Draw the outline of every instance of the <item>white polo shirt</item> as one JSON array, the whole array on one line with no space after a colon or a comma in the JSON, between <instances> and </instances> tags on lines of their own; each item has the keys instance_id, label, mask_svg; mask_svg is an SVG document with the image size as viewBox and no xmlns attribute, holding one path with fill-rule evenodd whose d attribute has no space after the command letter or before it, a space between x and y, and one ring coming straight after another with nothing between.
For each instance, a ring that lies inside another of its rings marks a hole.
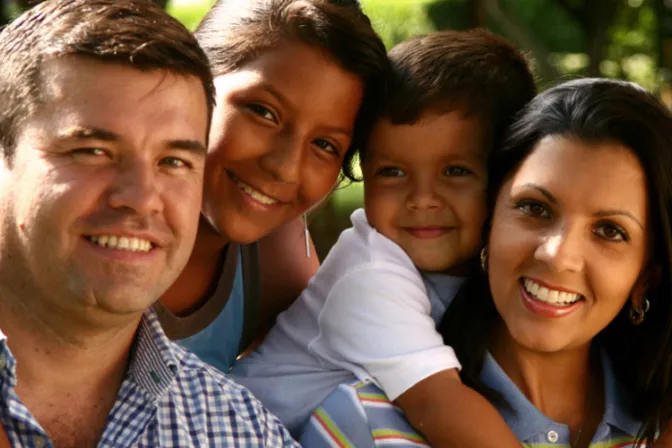
<instances>
[{"instance_id":1,"label":"white polo shirt","mask_svg":"<svg viewBox=\"0 0 672 448\"><path fill-rule=\"evenodd\" d=\"M258 350L235 364L232 372L235 380L249 389L296 435L316 409L336 386L356 379L375 382L392 401L419 382L441 370L461 367L453 350L444 344L436 326L463 279L440 274L421 274L404 251L369 225L364 210L360 208L351 215L353 227L343 232L316 275L293 305L278 317L276 324Z\"/></svg>"}]
</instances>

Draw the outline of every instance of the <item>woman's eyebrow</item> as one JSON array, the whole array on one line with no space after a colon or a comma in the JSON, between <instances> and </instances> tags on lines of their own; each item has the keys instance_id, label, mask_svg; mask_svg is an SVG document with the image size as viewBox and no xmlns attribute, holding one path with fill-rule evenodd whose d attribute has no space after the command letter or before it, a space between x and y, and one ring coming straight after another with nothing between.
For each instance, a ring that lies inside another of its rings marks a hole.
<instances>
[{"instance_id":1,"label":"woman's eyebrow","mask_svg":"<svg viewBox=\"0 0 672 448\"><path fill-rule=\"evenodd\" d=\"M532 189L536 190L539 192L551 203L555 205L558 203L557 199L547 190L541 186L537 184L533 183L527 183L522 185L516 186L512 188L512 192L519 191L517 190Z\"/></svg>"},{"instance_id":2,"label":"woman's eyebrow","mask_svg":"<svg viewBox=\"0 0 672 448\"><path fill-rule=\"evenodd\" d=\"M644 227L641 221L633 214L625 210L613 209L601 210L592 215L596 217L623 216L634 221L644 231ZM533 189L541 193L547 200L553 204L557 204L558 202L556 198L547 190L539 185L534 183L527 183L522 185L513 187L512 189L512 193L519 191L517 190Z\"/></svg>"},{"instance_id":3,"label":"woman's eyebrow","mask_svg":"<svg viewBox=\"0 0 672 448\"><path fill-rule=\"evenodd\" d=\"M642 230L646 230L640 220L636 218L633 214L627 211L623 210L614 209L612 210L603 210L595 213L594 216L599 217L607 217L616 215L620 216L624 216L634 221Z\"/></svg>"}]
</instances>

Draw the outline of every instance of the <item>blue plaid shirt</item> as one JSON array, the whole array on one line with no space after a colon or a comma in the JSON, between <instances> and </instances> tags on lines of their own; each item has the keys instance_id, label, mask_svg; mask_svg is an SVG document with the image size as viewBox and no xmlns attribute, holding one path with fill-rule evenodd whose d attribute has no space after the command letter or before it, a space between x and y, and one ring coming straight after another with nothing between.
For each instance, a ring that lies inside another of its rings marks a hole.
<instances>
[{"instance_id":1,"label":"blue plaid shirt","mask_svg":"<svg viewBox=\"0 0 672 448\"><path fill-rule=\"evenodd\" d=\"M211 447L299 447L281 423L272 415L246 390L215 369L204 364L196 356L185 351L166 337L153 311L149 311L143 317L136 336L134 354L115 403L108 417L99 447L160 447L164 448ZM16 362L7 346L5 336L0 332L0 417L13 447L53 447L52 441L15 393L16 379Z\"/></svg>"}]
</instances>

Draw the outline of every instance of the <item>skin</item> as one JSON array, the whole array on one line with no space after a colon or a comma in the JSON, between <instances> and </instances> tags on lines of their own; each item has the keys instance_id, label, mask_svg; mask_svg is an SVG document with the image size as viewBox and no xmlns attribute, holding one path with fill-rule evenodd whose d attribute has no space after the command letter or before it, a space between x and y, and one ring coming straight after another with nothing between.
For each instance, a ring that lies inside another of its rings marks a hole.
<instances>
[{"instance_id":1,"label":"skin","mask_svg":"<svg viewBox=\"0 0 672 448\"><path fill-rule=\"evenodd\" d=\"M216 77L217 105L213 117L207 158L202 219L194 252L182 276L160 300L174 313L188 314L201 305L210 286L217 277L217 262L220 252L229 242L248 243L260 240L261 262L263 270L261 312L264 327L270 325L278 312L286 308L299 294L319 266L316 256L306 260L301 215L324 199L336 184L344 156L351 143L354 124L363 95L363 85L357 76L343 70L321 52L303 44L286 42L266 52L234 72ZM274 204L264 204L242 190L240 182L260 193Z\"/></svg>"},{"instance_id":2,"label":"skin","mask_svg":"<svg viewBox=\"0 0 672 448\"><path fill-rule=\"evenodd\" d=\"M412 125L396 125L385 119L377 121L369 140L363 170L365 185L365 210L370 224L380 233L393 241L404 250L419 269L446 272L458 275L466 273L481 244L481 229L486 217L485 193L486 181L486 161L482 127L476 117L465 117L460 110L445 114L427 113ZM462 384L456 369L448 369L428 377L402 394L396 401L416 430L420 431L433 447L516 447L520 445L495 409L480 395ZM488 427L487 435L476 428Z\"/></svg>"},{"instance_id":3,"label":"skin","mask_svg":"<svg viewBox=\"0 0 672 448\"><path fill-rule=\"evenodd\" d=\"M96 446L101 435L125 373L132 341L143 313L174 280L187 261L196 236L202 189L208 111L204 89L198 78L180 76L162 71L143 72L121 65L103 64L83 58L69 57L45 62L43 73L44 103L20 130L12 163L4 159L0 169L2 220L0 226L0 326L17 361L18 384L16 392L58 446ZM94 235L143 237L155 245L149 252L132 252L98 246L87 239Z\"/></svg>"},{"instance_id":4,"label":"skin","mask_svg":"<svg viewBox=\"0 0 672 448\"><path fill-rule=\"evenodd\" d=\"M507 374L534 405L553 420L568 424L573 435L582 427L580 446L587 446L603 414L603 393L589 399L588 389L601 390L601 373L591 367L589 355L592 339L612 321L629 300L639 300L646 289L651 242L646 179L640 163L629 149L616 143L586 143L560 135L542 139L512 178L503 187L497 199L490 239L488 269L491 291L503 324L493 341L492 354ZM557 288L564 288L580 294L584 297L572 313L559 317L545 317L527 307L520 286L521 278L532 278ZM586 402L592 403L587 412Z\"/></svg>"},{"instance_id":5,"label":"skin","mask_svg":"<svg viewBox=\"0 0 672 448\"><path fill-rule=\"evenodd\" d=\"M395 125L384 119L377 123L369 141L367 158L363 166L365 186L365 207L367 218L372 227L401 247L421 270L442 271L456 275L464 274L481 246L481 229L486 217L485 190L487 179L485 149L482 137L482 127L476 117L464 117L460 110L445 114L425 114L417 123L410 125Z\"/></svg>"}]
</instances>

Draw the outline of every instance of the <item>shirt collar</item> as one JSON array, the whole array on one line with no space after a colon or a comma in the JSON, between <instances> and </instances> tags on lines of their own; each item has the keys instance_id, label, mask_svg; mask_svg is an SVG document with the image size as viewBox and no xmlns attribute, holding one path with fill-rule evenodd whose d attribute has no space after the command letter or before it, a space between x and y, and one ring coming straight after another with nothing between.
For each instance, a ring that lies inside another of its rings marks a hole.
<instances>
[{"instance_id":1,"label":"shirt collar","mask_svg":"<svg viewBox=\"0 0 672 448\"><path fill-rule=\"evenodd\" d=\"M540 433L545 432L554 422L535 407L510 379L491 355L488 352L479 379L487 386L500 393L511 409L505 406L497 406L499 412L519 440L525 441ZM626 392L615 376L612 363L606 354L602 352L602 362L604 375L605 395L605 411L603 422L615 427L631 436L636 437L641 425L630 413L631 405Z\"/></svg>"},{"instance_id":2,"label":"shirt collar","mask_svg":"<svg viewBox=\"0 0 672 448\"><path fill-rule=\"evenodd\" d=\"M8 381L11 388L15 388L17 380L16 377L16 362L7 344L7 337L0 329L0 380L4 380Z\"/></svg>"},{"instance_id":3,"label":"shirt collar","mask_svg":"<svg viewBox=\"0 0 672 448\"><path fill-rule=\"evenodd\" d=\"M180 362L178 358L179 353L174 343L169 340L165 334L154 311L149 309L142 317L136 336L128 374L129 378L146 391L152 399L156 399L167 391L179 370Z\"/></svg>"}]
</instances>

